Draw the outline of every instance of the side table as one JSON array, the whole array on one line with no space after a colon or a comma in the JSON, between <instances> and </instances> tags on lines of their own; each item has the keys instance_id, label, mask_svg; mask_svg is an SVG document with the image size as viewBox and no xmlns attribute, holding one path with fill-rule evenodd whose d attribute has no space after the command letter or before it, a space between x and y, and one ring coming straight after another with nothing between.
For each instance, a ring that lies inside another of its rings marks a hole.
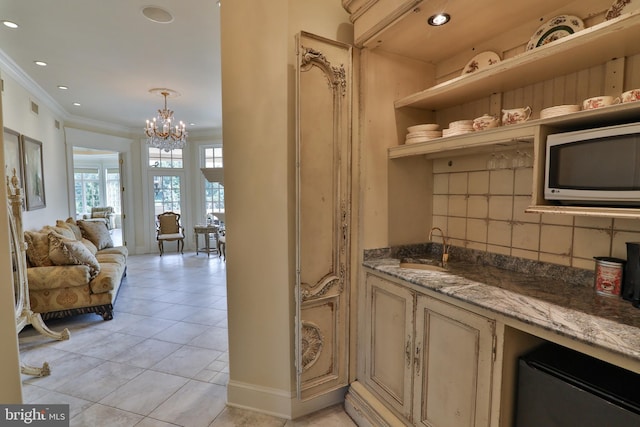
<instances>
[{"instance_id":1,"label":"side table","mask_svg":"<svg viewBox=\"0 0 640 427\"><path fill-rule=\"evenodd\" d=\"M217 253L218 251L217 247L218 233L218 227L213 225L207 225L199 224L194 226L195 241L196 247L196 256L201 251L206 252L209 258L210 253ZM205 246L202 248L199 247L199 235L203 233L205 240ZM210 235L213 235L216 240L216 247L210 247Z\"/></svg>"}]
</instances>

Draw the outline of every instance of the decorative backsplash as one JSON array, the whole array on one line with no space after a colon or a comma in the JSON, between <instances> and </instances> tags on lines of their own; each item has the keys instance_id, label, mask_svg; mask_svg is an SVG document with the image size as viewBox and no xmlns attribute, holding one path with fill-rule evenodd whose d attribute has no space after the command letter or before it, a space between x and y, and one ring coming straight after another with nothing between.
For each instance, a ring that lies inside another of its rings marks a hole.
<instances>
[{"instance_id":1,"label":"decorative backsplash","mask_svg":"<svg viewBox=\"0 0 640 427\"><path fill-rule=\"evenodd\" d=\"M446 158L434 160L433 187L433 226L443 229L453 246L589 270L595 269L594 256L609 256L626 259L626 241L640 241L640 220L590 217L556 214L524 213L531 201L533 170L525 161L531 149L519 149L450 159Z\"/></svg>"}]
</instances>

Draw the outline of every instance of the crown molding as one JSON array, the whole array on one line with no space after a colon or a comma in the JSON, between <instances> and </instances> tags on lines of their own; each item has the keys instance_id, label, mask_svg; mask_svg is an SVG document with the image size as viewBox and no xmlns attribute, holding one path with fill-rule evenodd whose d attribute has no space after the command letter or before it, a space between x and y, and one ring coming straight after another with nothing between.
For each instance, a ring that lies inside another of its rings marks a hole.
<instances>
[{"instance_id":1,"label":"crown molding","mask_svg":"<svg viewBox=\"0 0 640 427\"><path fill-rule=\"evenodd\" d=\"M69 113L58 103L8 56L5 53L1 48L0 51L0 68L24 88L33 95L55 114L59 116L65 121L70 117Z\"/></svg>"},{"instance_id":2,"label":"crown molding","mask_svg":"<svg viewBox=\"0 0 640 427\"><path fill-rule=\"evenodd\" d=\"M12 78L21 86L41 102L64 122L64 126L74 128L94 131L132 139L140 139L144 138L144 132L138 127L133 128L99 120L79 116L71 114L56 101L21 68L0 48L0 70L8 76ZM196 139L221 138L222 134L221 128L204 128L206 129L189 130L189 135Z\"/></svg>"},{"instance_id":3,"label":"crown molding","mask_svg":"<svg viewBox=\"0 0 640 427\"><path fill-rule=\"evenodd\" d=\"M134 139L140 138L143 134L142 127L138 128L132 128L98 120L74 115L68 115L64 126L75 128L88 130Z\"/></svg>"}]
</instances>

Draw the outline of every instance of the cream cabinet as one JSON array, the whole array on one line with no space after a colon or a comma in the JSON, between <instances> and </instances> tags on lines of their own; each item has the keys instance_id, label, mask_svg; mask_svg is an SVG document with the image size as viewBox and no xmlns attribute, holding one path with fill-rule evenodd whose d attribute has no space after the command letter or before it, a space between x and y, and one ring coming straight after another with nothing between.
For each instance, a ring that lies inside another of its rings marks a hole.
<instances>
[{"instance_id":1,"label":"cream cabinet","mask_svg":"<svg viewBox=\"0 0 640 427\"><path fill-rule=\"evenodd\" d=\"M413 345L414 327L415 293L405 287L374 275L368 275L366 281L367 288L366 293L367 298L366 317L369 330L366 334L366 384L384 400L390 407L407 420L411 419L413 401L412 396L413 364Z\"/></svg>"},{"instance_id":2,"label":"cream cabinet","mask_svg":"<svg viewBox=\"0 0 640 427\"><path fill-rule=\"evenodd\" d=\"M414 388L413 421L415 425L434 427L448 427L467 426L484 427L490 425L491 383L495 348L495 322L491 320L431 297L419 295L417 299L416 310L416 329L414 339Z\"/></svg>"},{"instance_id":3,"label":"cream cabinet","mask_svg":"<svg viewBox=\"0 0 640 427\"><path fill-rule=\"evenodd\" d=\"M434 427L477 426L490 426L490 415L492 374L495 351L495 322L489 319L411 289L406 286L369 273L366 280L368 330L366 334L366 384L385 404L408 424Z\"/></svg>"}]
</instances>

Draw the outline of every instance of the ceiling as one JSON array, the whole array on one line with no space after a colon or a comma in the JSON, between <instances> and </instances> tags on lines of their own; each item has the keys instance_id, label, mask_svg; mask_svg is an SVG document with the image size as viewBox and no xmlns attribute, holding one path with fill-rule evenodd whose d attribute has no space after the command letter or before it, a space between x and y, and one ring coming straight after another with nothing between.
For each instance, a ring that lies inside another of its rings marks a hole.
<instances>
[{"instance_id":1,"label":"ceiling","mask_svg":"<svg viewBox=\"0 0 640 427\"><path fill-rule=\"evenodd\" d=\"M6 74L15 70L24 72L42 93L34 94L63 112L65 120L69 122L103 124L142 136L145 120L154 117L164 101L161 95L149 93L152 88L170 88L181 95L167 99L168 108L175 111L175 119L185 121L189 132L208 132L221 127L221 85L219 24L220 12L217 0L0 0L0 21L9 20L20 26L14 30L0 24L0 66ZM174 17L171 23L151 22L142 13L143 8L150 5L165 9ZM36 60L46 61L47 67L35 65ZM67 90L58 89L59 85L68 86Z\"/></svg>"}]
</instances>

